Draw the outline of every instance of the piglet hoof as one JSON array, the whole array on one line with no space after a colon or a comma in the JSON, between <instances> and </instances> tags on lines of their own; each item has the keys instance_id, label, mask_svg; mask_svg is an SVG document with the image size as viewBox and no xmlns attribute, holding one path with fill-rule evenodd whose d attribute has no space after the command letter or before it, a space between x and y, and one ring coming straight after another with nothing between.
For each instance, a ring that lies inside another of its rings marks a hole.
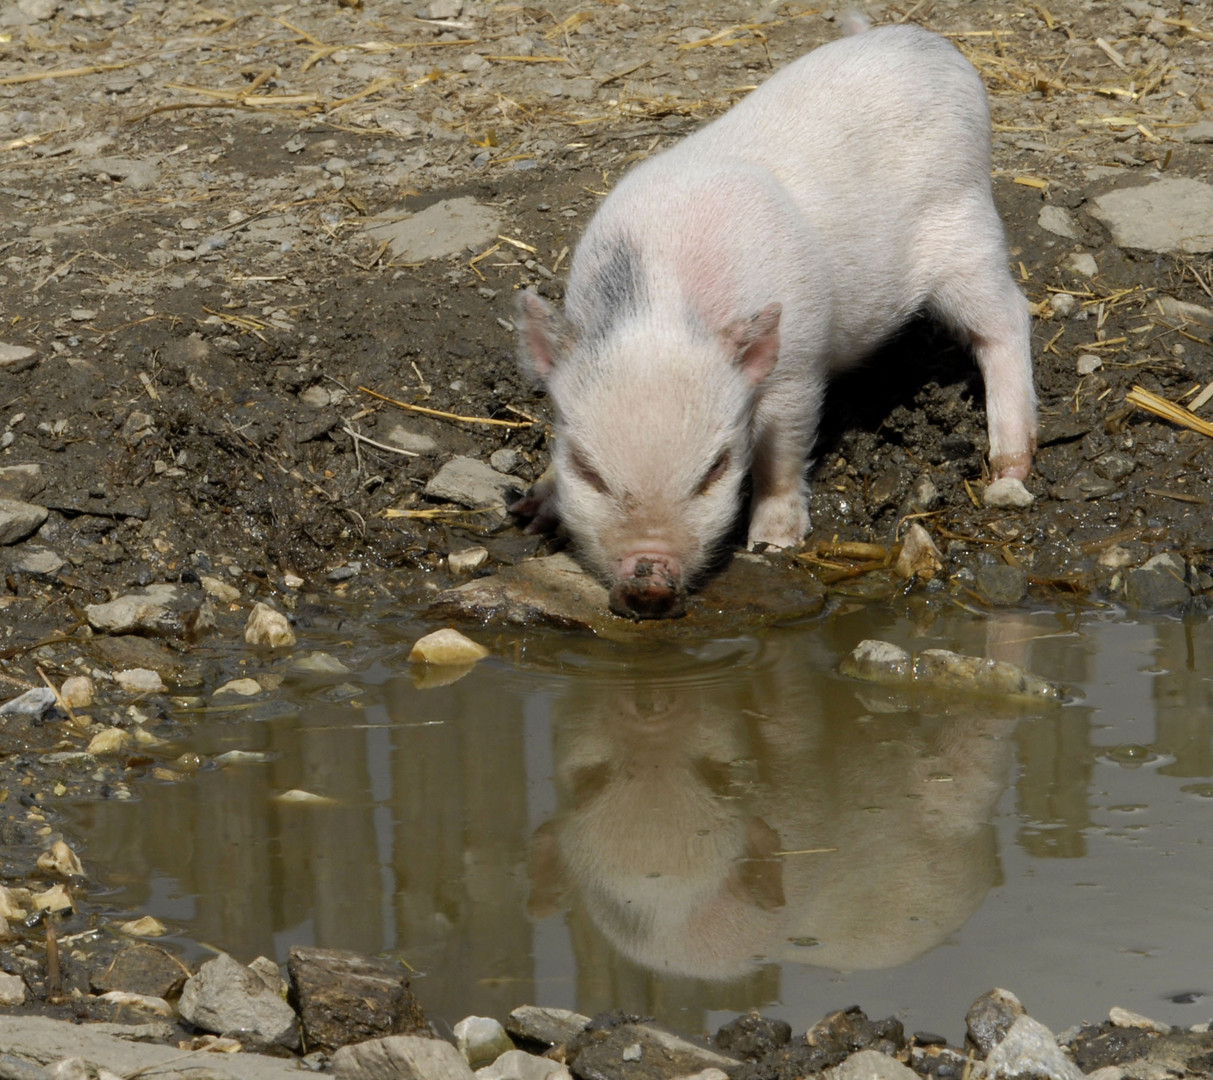
<instances>
[{"instance_id":1,"label":"piglet hoof","mask_svg":"<svg viewBox=\"0 0 1213 1080\"><path fill-rule=\"evenodd\" d=\"M612 588L609 595L610 609L614 614L634 620L676 618L685 615L685 597L678 581L661 567L650 563L641 562L636 564L634 576L619 581Z\"/></svg>"},{"instance_id":2,"label":"piglet hoof","mask_svg":"<svg viewBox=\"0 0 1213 1080\"><path fill-rule=\"evenodd\" d=\"M1008 476L1002 476L990 483L985 489L982 496L983 505L992 508L1026 509L1034 504L1034 497L1027 489L1021 480Z\"/></svg>"}]
</instances>

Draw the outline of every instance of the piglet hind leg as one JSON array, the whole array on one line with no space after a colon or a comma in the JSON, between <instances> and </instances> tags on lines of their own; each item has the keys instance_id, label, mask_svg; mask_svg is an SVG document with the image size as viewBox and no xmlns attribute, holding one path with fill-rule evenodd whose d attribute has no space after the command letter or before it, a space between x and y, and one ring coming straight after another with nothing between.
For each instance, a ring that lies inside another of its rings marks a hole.
<instances>
[{"instance_id":1,"label":"piglet hind leg","mask_svg":"<svg viewBox=\"0 0 1213 1080\"><path fill-rule=\"evenodd\" d=\"M944 286L937 290L930 306L933 312L971 344L985 386L990 465L994 478L1024 480L1029 474L1036 445L1036 397L1033 380L1030 340L1030 315L1026 299L1002 265L1003 255L1000 248L978 263L963 261Z\"/></svg>"}]
</instances>

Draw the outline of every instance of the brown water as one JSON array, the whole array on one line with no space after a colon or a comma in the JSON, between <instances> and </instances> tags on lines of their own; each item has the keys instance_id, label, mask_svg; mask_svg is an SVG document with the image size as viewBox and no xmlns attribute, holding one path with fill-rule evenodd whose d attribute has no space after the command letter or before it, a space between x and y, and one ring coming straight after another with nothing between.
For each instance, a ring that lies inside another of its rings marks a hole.
<instances>
[{"instance_id":1,"label":"brown water","mask_svg":"<svg viewBox=\"0 0 1213 1080\"><path fill-rule=\"evenodd\" d=\"M524 1001L594 1012L615 1006L649 1013L685 1032L709 1029L750 1007L786 1017L799 1031L831 1009L853 1005L958 1039L967 1004L995 984L1016 991L1034 1015L1056 1028L1103 1017L1114 1003L1184 1025L1213 1016L1213 632L1208 621L1136 620L1103 610L984 618L962 611L915 621L859 606L801 626L701 644L639 650L556 634L482 635L498 654L448 686L415 686L399 625L384 619L353 639L313 641L357 669L344 679L290 678L269 702L193 713L191 748L209 758L237 749L265 756L206 769L188 783L141 783L137 800L76 806L87 861L108 884L114 910L164 918L196 954L213 945L247 961L303 942L401 956L417 973L413 986L430 1015L452 1022L471 1012L500 1017ZM915 651L935 646L1011 660L1073 688L1068 705L1031 711L856 684L835 674L839 659L864 637L885 637ZM323 804L284 803L278 796L295 788L326 798Z\"/></svg>"}]
</instances>

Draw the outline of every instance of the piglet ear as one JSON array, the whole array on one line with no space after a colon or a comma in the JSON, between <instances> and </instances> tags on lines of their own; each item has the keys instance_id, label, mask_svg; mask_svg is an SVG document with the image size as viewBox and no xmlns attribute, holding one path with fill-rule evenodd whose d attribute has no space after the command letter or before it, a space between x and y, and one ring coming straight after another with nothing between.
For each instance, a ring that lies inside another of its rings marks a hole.
<instances>
[{"instance_id":1,"label":"piglet ear","mask_svg":"<svg viewBox=\"0 0 1213 1080\"><path fill-rule=\"evenodd\" d=\"M562 316L534 291L525 289L519 296L517 307L517 321L519 333L520 359L525 373L544 381L567 354L572 344L572 334L570 326Z\"/></svg>"},{"instance_id":2,"label":"piglet ear","mask_svg":"<svg viewBox=\"0 0 1213 1080\"><path fill-rule=\"evenodd\" d=\"M723 333L727 345L733 352L736 363L754 386L759 385L773 370L777 361L780 343L779 326L782 308L780 303L771 303L754 315L737 320L726 327Z\"/></svg>"}]
</instances>

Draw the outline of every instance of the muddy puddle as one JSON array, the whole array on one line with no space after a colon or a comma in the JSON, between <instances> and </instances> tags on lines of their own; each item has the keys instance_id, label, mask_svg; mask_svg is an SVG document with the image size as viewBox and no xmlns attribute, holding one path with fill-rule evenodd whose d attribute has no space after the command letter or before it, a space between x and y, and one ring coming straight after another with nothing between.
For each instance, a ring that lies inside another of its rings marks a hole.
<instances>
[{"instance_id":1,"label":"muddy puddle","mask_svg":"<svg viewBox=\"0 0 1213 1080\"><path fill-rule=\"evenodd\" d=\"M728 639L639 650L568 635L482 636L496 654L448 685L426 685L406 663L411 628L389 618L362 620L356 633L308 643L345 661L349 675L289 678L273 696L228 709L181 710L193 734L178 748L212 761L187 783L140 782L134 800L75 804L70 826L105 885L92 898L119 914L159 916L196 959L211 945L247 960L262 953L283 961L291 944L306 943L400 956L417 972L413 986L430 1016L451 1021L473 1012L500 1017L523 1001L574 1008L643 1010L686 1033L710 1029L752 1006L800 1025L850 1003L958 1041L967 1004L995 984L1012 988L1041 1020L1057 1029L1103 1015L1111 1001L1179 1025L1206 1020L1213 1009L1209 823L1213 802L1213 629L1207 621L1132 619L1104 610L975 618L962 611L923 622L862 605L797 625ZM937 647L1013 661L1070 689L1067 704L1025 706L860 685L837 674L838 661L860 640L876 636L915 651Z\"/></svg>"}]
</instances>

